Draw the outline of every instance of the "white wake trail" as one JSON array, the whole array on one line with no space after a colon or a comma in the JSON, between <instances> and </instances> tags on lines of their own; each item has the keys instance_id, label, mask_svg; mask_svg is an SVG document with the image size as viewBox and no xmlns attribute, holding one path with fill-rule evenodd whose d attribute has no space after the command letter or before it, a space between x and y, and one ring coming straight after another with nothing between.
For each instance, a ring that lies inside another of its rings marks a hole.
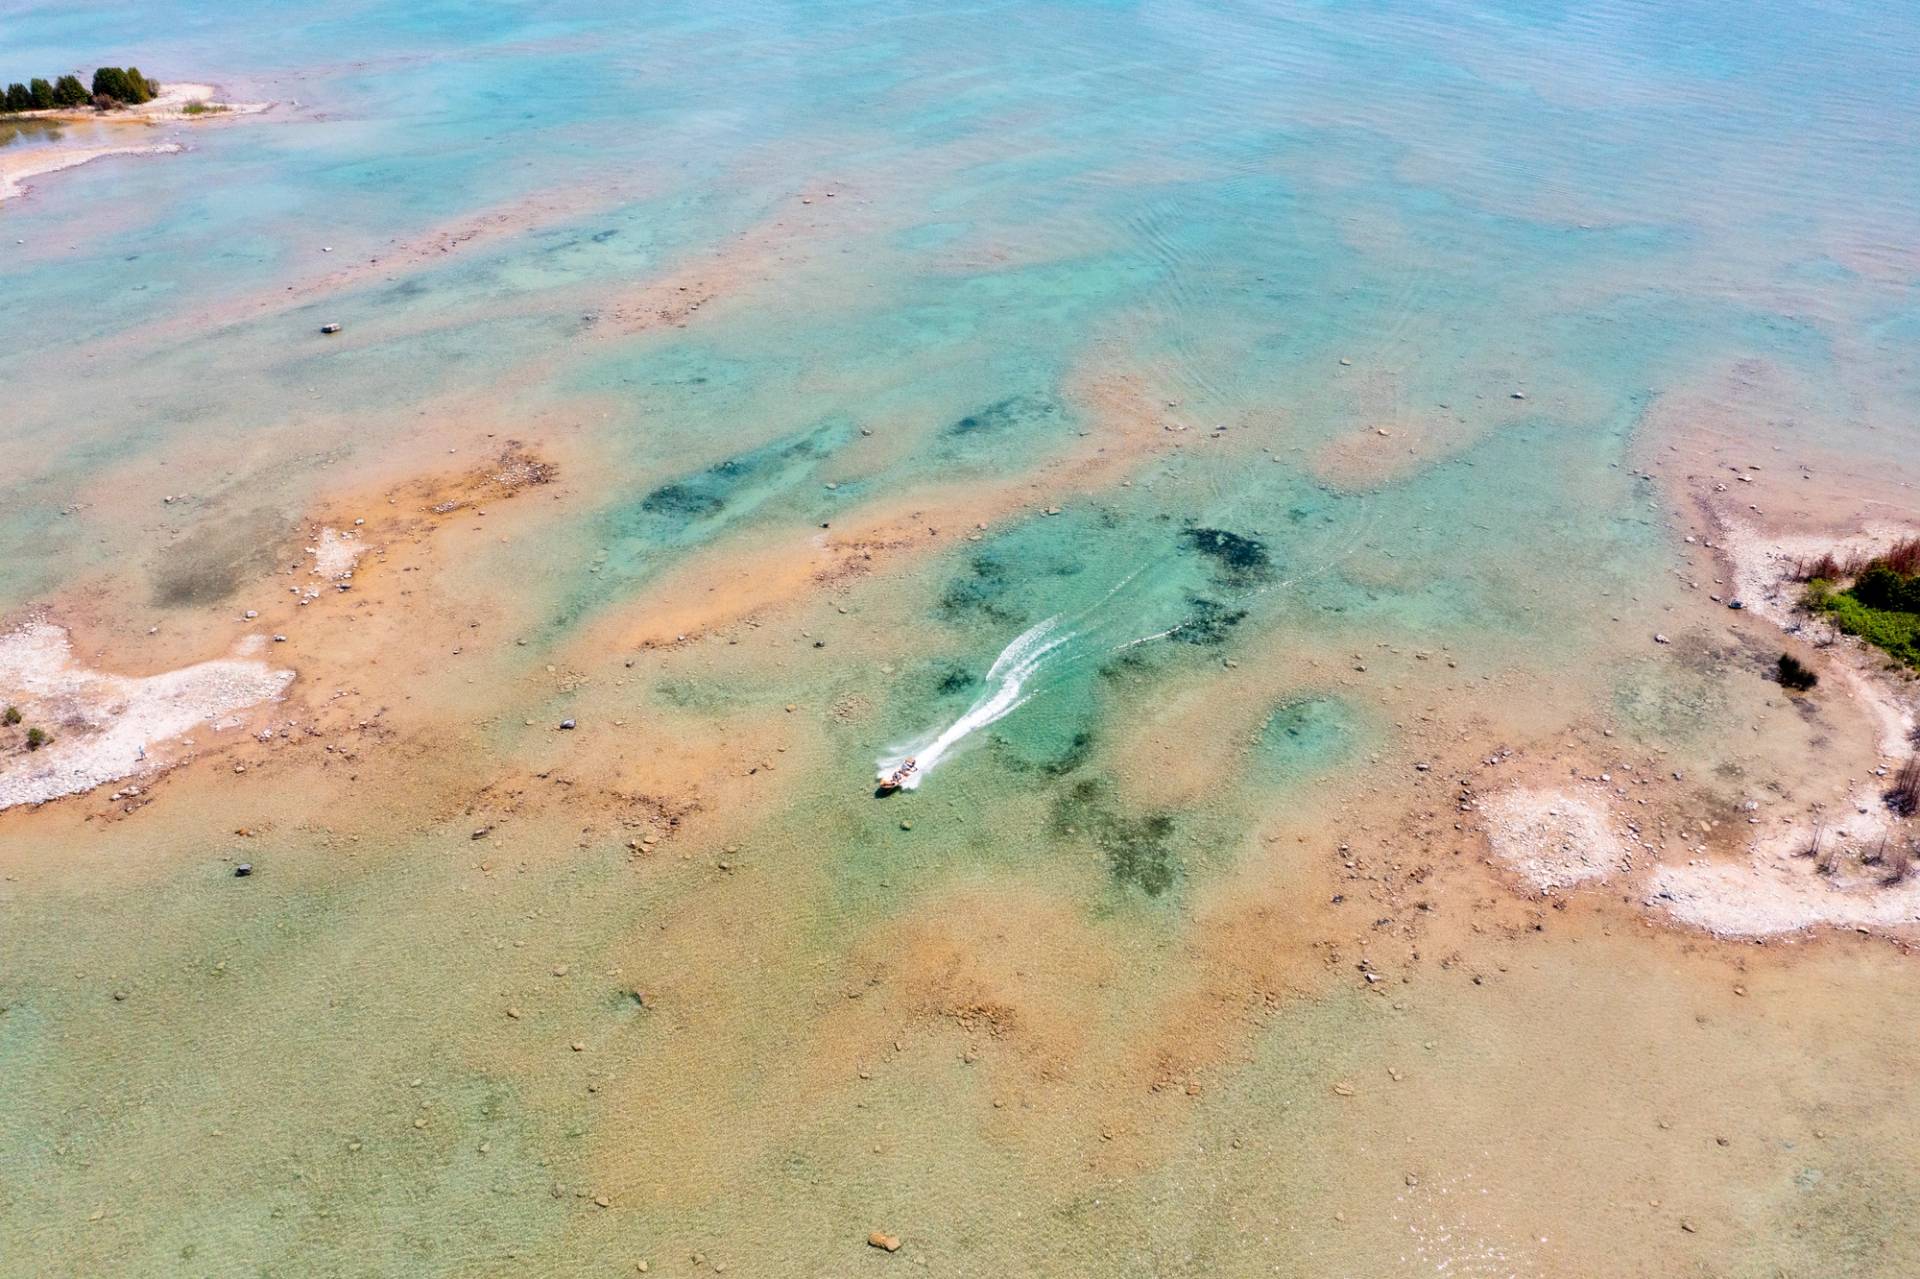
<instances>
[{"instance_id":1,"label":"white wake trail","mask_svg":"<svg viewBox=\"0 0 1920 1279\"><path fill-rule=\"evenodd\" d=\"M970 735L1004 718L1027 700L1026 685L1049 656L1072 636L1054 633L1061 620L1057 615L1033 626L1012 641L995 660L986 677L986 689L960 718L928 740L879 760L876 780L887 781L909 756L916 761L916 770L903 781L902 789L917 789L922 779Z\"/></svg>"}]
</instances>

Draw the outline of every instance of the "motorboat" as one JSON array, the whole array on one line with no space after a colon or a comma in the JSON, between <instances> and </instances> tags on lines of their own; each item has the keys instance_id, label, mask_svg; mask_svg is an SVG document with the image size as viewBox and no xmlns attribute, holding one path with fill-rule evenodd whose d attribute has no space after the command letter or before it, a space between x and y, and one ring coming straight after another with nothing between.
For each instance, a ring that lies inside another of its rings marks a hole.
<instances>
[{"instance_id":1,"label":"motorboat","mask_svg":"<svg viewBox=\"0 0 1920 1279\"><path fill-rule=\"evenodd\" d=\"M916 771L917 763L913 757L909 757L890 773L879 774L879 792L890 793L903 787Z\"/></svg>"}]
</instances>

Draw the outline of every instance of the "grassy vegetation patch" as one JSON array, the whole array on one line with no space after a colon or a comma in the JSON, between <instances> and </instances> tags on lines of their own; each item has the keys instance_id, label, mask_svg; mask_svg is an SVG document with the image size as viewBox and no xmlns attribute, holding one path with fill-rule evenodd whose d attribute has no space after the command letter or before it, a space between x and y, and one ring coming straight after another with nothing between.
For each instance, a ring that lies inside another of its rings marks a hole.
<instances>
[{"instance_id":1,"label":"grassy vegetation patch","mask_svg":"<svg viewBox=\"0 0 1920 1279\"><path fill-rule=\"evenodd\" d=\"M1908 667L1920 670L1920 574L1901 575L1878 563L1867 568L1849 588L1841 589L1825 578L1815 578L1809 587L1807 601L1810 608L1828 617L1840 630L1871 643Z\"/></svg>"}]
</instances>

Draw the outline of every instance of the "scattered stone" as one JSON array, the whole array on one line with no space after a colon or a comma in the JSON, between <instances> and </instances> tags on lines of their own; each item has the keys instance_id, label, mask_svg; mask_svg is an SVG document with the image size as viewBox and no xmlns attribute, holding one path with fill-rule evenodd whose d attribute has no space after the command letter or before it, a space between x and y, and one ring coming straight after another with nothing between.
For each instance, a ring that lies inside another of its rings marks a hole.
<instances>
[{"instance_id":1,"label":"scattered stone","mask_svg":"<svg viewBox=\"0 0 1920 1279\"><path fill-rule=\"evenodd\" d=\"M1351 1097L1355 1095L1356 1089L1350 1082L1336 1082L1332 1087L1332 1091L1337 1095L1343 1097Z\"/></svg>"},{"instance_id":2,"label":"scattered stone","mask_svg":"<svg viewBox=\"0 0 1920 1279\"><path fill-rule=\"evenodd\" d=\"M1672 641L1662 633L1656 633L1653 638L1655 643L1660 644L1668 644Z\"/></svg>"},{"instance_id":3,"label":"scattered stone","mask_svg":"<svg viewBox=\"0 0 1920 1279\"><path fill-rule=\"evenodd\" d=\"M235 867L233 873L234 877L249 877L252 873L253 869L251 863L245 863L243 862Z\"/></svg>"},{"instance_id":4,"label":"scattered stone","mask_svg":"<svg viewBox=\"0 0 1920 1279\"><path fill-rule=\"evenodd\" d=\"M867 1241L870 1246L890 1253L898 1250L902 1244L898 1237L877 1230L870 1233Z\"/></svg>"},{"instance_id":5,"label":"scattered stone","mask_svg":"<svg viewBox=\"0 0 1920 1279\"><path fill-rule=\"evenodd\" d=\"M573 730L576 726L576 721L570 718L561 721L558 727L562 730Z\"/></svg>"},{"instance_id":6,"label":"scattered stone","mask_svg":"<svg viewBox=\"0 0 1920 1279\"><path fill-rule=\"evenodd\" d=\"M320 332L324 334L336 334L340 332L342 327L339 323L330 322L320 326Z\"/></svg>"}]
</instances>

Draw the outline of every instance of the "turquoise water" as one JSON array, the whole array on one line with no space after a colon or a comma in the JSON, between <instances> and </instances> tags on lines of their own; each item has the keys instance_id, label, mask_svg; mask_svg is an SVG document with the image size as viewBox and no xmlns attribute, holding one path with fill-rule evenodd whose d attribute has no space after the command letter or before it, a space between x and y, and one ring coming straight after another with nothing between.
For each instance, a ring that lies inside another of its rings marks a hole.
<instances>
[{"instance_id":1,"label":"turquoise water","mask_svg":"<svg viewBox=\"0 0 1920 1279\"><path fill-rule=\"evenodd\" d=\"M0 956L0 1273L610 1274L729 1245L742 1273L835 1273L863 1263L871 1215L912 1219L939 1273L1346 1274L1278 1226L1191 1241L1192 1220L1230 1220L1247 1183L1159 1149L1110 1165L1095 1134L1132 1109L1162 1010L1219 978L1207 943L1236 875L1324 897L1306 864L1256 851L1276 820L1322 835L1336 801L1369 801L1368 761L1518 716L1557 726L1594 706L1640 742L1707 751L1727 710L1722 671L1672 670L1622 640L1671 624L1673 540L1691 516L1636 472L1695 425L1854 476L1914 480L1920 322L1920 15L1907 5L911 3L160 3L84 7L0 0L0 81L119 61L277 106L262 119L162 127L186 155L98 160L0 205L0 618L106 584L125 593L128 633L231 616L317 502L519 440L568 458L565 500L444 571L518 638L477 693L422 675L422 713L486 706L481 724L386 767L416 794L372 810L364 858L340 862L309 812L248 853L288 868L234 918L211 895L236 817L215 800L100 839L165 867L134 886L7 884ZM519 838L529 869L469 895L474 779L554 766L528 720L672 714L676 724L728 724L786 704L823 707L813 772L740 818L756 880L628 879L625 830L564 815ZM945 524L934 548L649 666L615 694L619 631L702 556L741 557L926 506ZM1320 1212L1335 1148L1364 1166L1396 1133L1336 1136L1302 1058L1384 1034L1341 999L1284 1028L1246 1031L1226 1107L1178 1137L1257 1132L1275 1179L1250 1199ZM1034 1136L994 1128L987 1092L916 1028L881 1122L812 1073L897 1029L861 1021L866 975L930 969L902 1020L968 997L968 955L987 971L977 1003L1020 1010L1019 1061ZM1060 640L1008 713L980 726L912 796L868 802L873 760L966 717L1009 644L1053 618ZM566 1070L501 1047L490 1030L560 956L592 972L536 1015L559 1041L591 1033L643 1066L604 1107ZM1487 707L1390 664L1415 650L1550 696ZM1757 1215L1733 1275L1801 1262L1781 1210ZM1619 1273L1656 1252L1651 1233L1621 1254L1515 1273ZM1877 1203L1857 1227L1892 1275L1908 1255ZM636 1013L621 988L636 971L664 985L670 1014ZM417 1112L415 1077L440 1108L424 1142L385 1141ZM538 683L547 664L595 672L585 693ZM1858 1154L1866 1182L1897 1164L1899 1142ZM1137 1232L1103 1226L1096 1200L1138 1209ZM604 1213L576 1191L620 1185ZM101 994L142 974L124 1009Z\"/></svg>"},{"instance_id":2,"label":"turquoise water","mask_svg":"<svg viewBox=\"0 0 1920 1279\"><path fill-rule=\"evenodd\" d=\"M575 371L515 393L533 402L598 390L617 405L609 436L649 489L763 448L836 415L914 440L877 482L1044 457L1076 424L1060 393L1072 368L1153 366L1193 422L1285 408L1286 422L1261 428L1284 456L1349 428L1452 412L1478 430L1492 403L1524 383L1549 431L1615 432L1629 408L1746 359L1776 363L1829 414L1805 428L1844 433L1910 410L1914 386L1866 370L1853 354L1896 346L1913 308L1898 280L1863 278L1864 260L1907 231L1916 191L1905 77L1889 74L1903 41L1789 9L1726 33L1640 5L1568 18L1552 9L1237 7L1192 18L1172 9L836 6L730 12L662 6L616 18L544 5L532 11L355 7L142 7L92 23L29 5L9 21L9 55L23 67L86 61L101 39L282 105L275 126L199 130L188 161L100 164L7 209L12 307L0 326L8 379L22 394L8 434L34 455L6 496L13 521L57 506L62 486L183 437L268 435L294 415L308 441L365 452L371 418L559 352ZM570 355L577 317L610 282L647 279L793 207L795 191L840 183L858 204L791 273L678 343L650 340ZM224 323L224 304L570 184L584 186L577 215L556 200L537 230L257 323ZM156 345L109 384L82 376L85 343L171 313L206 316L207 330ZM56 537L8 568L12 602L43 592L88 554ZM351 349L318 351L296 339L323 310L369 336ZM938 435L1004 402L1026 407L1030 420ZM243 481L286 491L270 452ZM1797 49L1790 94L1777 53Z\"/></svg>"}]
</instances>

